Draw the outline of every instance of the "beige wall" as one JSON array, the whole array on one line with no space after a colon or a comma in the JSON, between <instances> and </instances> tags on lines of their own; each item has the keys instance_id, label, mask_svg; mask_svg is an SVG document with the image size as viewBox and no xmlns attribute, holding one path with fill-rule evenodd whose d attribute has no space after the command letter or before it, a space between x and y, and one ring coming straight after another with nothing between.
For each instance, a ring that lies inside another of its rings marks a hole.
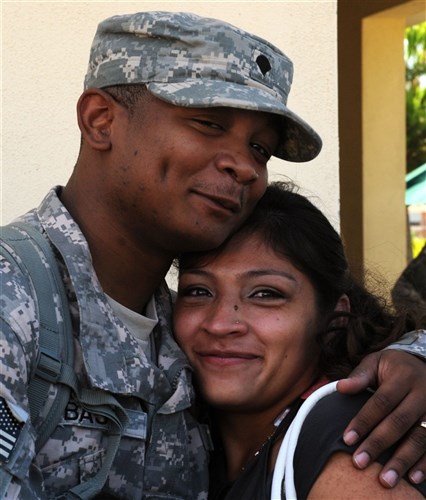
<instances>
[{"instance_id":1,"label":"beige wall","mask_svg":"<svg viewBox=\"0 0 426 500\"><path fill-rule=\"evenodd\" d=\"M407 263L405 196L405 84L403 50L404 30L406 26L423 21L426 15L426 0L338 0L339 133L340 157L341 230L346 246L348 257L354 271L359 267L377 272L387 281L387 292Z\"/></svg>"},{"instance_id":2,"label":"beige wall","mask_svg":"<svg viewBox=\"0 0 426 500\"><path fill-rule=\"evenodd\" d=\"M7 223L14 217L38 204L45 192L53 185L65 183L75 163L79 145L79 135L75 115L75 104L81 92L91 42L98 22L111 15L146 10L180 10L223 19L266 38L281 48L295 63L295 78L289 101L290 106L315 127L324 140L324 148L318 159L306 164L294 165L275 159L270 163L273 175L288 175L305 188L305 192L315 198L337 226L339 208L337 98L337 69L336 0L295 1L223 2L214 1L170 2L145 1L135 2L10 2L2 0L3 56L2 66L3 82L2 214L2 222Z\"/></svg>"},{"instance_id":3,"label":"beige wall","mask_svg":"<svg viewBox=\"0 0 426 500\"><path fill-rule=\"evenodd\" d=\"M362 123L363 137L363 226L364 260L366 267L377 270L388 280L390 288L407 263L406 211L405 201L406 147L405 120L405 67L403 55L403 42L406 23L405 17L377 15L364 18L362 27L363 83Z\"/></svg>"}]
</instances>

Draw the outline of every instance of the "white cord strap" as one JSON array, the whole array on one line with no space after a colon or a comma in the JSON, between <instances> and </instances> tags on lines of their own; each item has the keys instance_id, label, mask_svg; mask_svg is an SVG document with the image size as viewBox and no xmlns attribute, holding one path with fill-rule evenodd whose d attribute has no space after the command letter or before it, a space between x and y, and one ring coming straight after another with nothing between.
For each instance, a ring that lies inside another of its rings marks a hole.
<instances>
[{"instance_id":1,"label":"white cord strap","mask_svg":"<svg viewBox=\"0 0 426 500\"><path fill-rule=\"evenodd\" d=\"M283 478L285 477L285 500L297 500L294 482L294 477L293 458L299 435L301 428L306 417L319 400L328 395L336 391L337 380L314 391L305 401L300 408L295 418L287 431L284 439L280 447L274 470L271 492L271 500L281 500L281 495Z\"/></svg>"}]
</instances>

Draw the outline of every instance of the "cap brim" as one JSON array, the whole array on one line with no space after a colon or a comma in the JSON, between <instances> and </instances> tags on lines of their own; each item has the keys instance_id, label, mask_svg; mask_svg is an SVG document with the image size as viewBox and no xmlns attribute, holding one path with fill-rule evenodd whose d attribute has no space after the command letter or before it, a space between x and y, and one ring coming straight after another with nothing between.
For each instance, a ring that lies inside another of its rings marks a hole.
<instances>
[{"instance_id":1,"label":"cap brim","mask_svg":"<svg viewBox=\"0 0 426 500\"><path fill-rule=\"evenodd\" d=\"M277 97L261 88L218 80L202 80L198 79L174 83L159 83L151 82L147 84L148 90L158 98L175 105L189 107L230 107L277 114L283 117L284 121L279 147L273 154L282 159L294 162L303 162L310 161L318 155L322 146L321 138L305 121L286 107Z\"/></svg>"}]
</instances>

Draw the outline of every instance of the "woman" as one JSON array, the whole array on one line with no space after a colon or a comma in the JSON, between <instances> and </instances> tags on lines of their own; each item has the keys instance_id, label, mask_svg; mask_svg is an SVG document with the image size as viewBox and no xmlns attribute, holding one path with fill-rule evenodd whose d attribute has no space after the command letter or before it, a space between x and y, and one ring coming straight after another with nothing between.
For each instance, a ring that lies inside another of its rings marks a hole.
<instances>
[{"instance_id":1,"label":"woman","mask_svg":"<svg viewBox=\"0 0 426 500\"><path fill-rule=\"evenodd\" d=\"M305 198L292 191L288 185L275 184L270 187L255 211L238 232L216 251L182 256L179 265L179 286L174 319L176 337L192 364L200 391L210 410L215 449L212 459L210 499L269 499L274 464L285 433L306 397L327 381L345 377L365 354L382 348L412 326L408 321L392 317L376 298L355 282L350 274L340 238L322 213ZM387 498L391 496L407 499L424 497L415 488L426 494L425 484L415 487L402 480L394 490L384 490L377 481L378 464L373 464L365 471L358 471L351 465L351 453L356 449L345 446L340 438L342 431L368 396L364 394L355 398L333 394L314 408L303 427L295 454L295 479L298 498Z\"/></svg>"}]
</instances>

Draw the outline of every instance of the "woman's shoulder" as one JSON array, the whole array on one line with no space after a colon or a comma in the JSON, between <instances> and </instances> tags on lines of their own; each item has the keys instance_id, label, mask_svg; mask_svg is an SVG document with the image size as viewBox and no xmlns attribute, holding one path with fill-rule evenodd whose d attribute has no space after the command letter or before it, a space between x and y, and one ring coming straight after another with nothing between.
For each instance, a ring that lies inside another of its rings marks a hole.
<instances>
[{"instance_id":1,"label":"woman's shoulder","mask_svg":"<svg viewBox=\"0 0 426 500\"><path fill-rule=\"evenodd\" d=\"M335 392L320 399L307 416L301 428L294 457L294 477L296 490L299 498L306 498L309 491L330 458L336 452L351 454L356 450L357 445L347 446L343 440L343 432L353 417L371 396L373 392L365 391L356 395L346 395ZM381 455L376 461L383 464L387 461L398 444L397 443Z\"/></svg>"}]
</instances>

